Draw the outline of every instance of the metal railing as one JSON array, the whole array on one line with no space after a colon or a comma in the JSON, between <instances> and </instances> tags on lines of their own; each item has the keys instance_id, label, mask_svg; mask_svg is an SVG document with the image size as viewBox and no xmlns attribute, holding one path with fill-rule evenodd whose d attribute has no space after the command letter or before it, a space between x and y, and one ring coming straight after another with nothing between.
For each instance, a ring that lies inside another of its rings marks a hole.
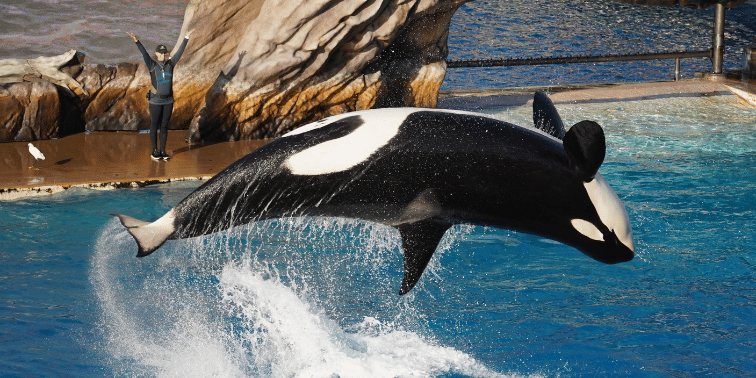
<instances>
[{"instance_id":1,"label":"metal railing","mask_svg":"<svg viewBox=\"0 0 756 378\"><path fill-rule=\"evenodd\" d=\"M528 58L498 59L489 59L451 60L447 61L447 68L480 67L523 66L530 65L566 64L579 63L611 62L626 61L655 60L671 59L675 59L675 81L680 77L680 60L687 58L712 58L712 50L703 50L701 51L663 52L632 54L613 54L597 56L546 57Z\"/></svg>"},{"instance_id":2,"label":"metal railing","mask_svg":"<svg viewBox=\"0 0 756 378\"><path fill-rule=\"evenodd\" d=\"M447 68L513 66L559 64L606 62L675 59L675 80L680 79L680 60L686 58L709 58L712 63L712 75L722 75L723 69L725 14L725 6L717 2L713 22L712 45L710 49L701 51L667 52L632 54L619 54L595 56L551 57L529 58L474 60L447 60Z\"/></svg>"}]
</instances>

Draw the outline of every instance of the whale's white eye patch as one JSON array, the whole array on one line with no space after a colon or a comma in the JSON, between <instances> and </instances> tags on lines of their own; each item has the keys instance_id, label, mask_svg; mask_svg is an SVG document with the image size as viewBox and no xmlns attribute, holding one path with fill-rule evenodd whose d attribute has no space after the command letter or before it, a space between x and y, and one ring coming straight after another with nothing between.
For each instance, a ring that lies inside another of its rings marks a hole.
<instances>
[{"instance_id":1,"label":"whale's white eye patch","mask_svg":"<svg viewBox=\"0 0 756 378\"><path fill-rule=\"evenodd\" d=\"M601 220L609 229L615 233L620 242L633 251L635 250L632 233L627 212L625 206L601 175L597 173L594 179L590 182L584 184L588 194Z\"/></svg>"},{"instance_id":2,"label":"whale's white eye patch","mask_svg":"<svg viewBox=\"0 0 756 378\"><path fill-rule=\"evenodd\" d=\"M346 136L330 140L311 147L292 155L285 161L284 166L296 175L321 175L345 171L365 161L376 151L387 144L392 138L398 134L400 126L411 112L392 109L383 110L359 115L364 123Z\"/></svg>"},{"instance_id":3,"label":"whale's white eye patch","mask_svg":"<svg viewBox=\"0 0 756 378\"><path fill-rule=\"evenodd\" d=\"M582 219L572 219L571 222L572 226L579 232L585 236L593 240L600 241L604 241L604 237L602 232L594 225L591 223Z\"/></svg>"}]
</instances>

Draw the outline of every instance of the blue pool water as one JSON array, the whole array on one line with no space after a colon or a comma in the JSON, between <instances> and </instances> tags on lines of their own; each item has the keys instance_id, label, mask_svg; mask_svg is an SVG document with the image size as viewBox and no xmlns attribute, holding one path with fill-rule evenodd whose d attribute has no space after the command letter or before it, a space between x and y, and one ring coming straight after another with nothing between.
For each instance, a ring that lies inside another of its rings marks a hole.
<instances>
[{"instance_id":1,"label":"blue pool water","mask_svg":"<svg viewBox=\"0 0 756 378\"><path fill-rule=\"evenodd\" d=\"M200 239L171 242L149 258L135 259L135 244L107 213L125 213L144 219L156 219L201 183L191 182L103 192L77 189L47 197L0 202L0 377L65 376L75 377L132 376L378 377L617 376L649 377L752 376L756 368L756 261L753 234L756 211L756 111L729 95L567 105L556 105L568 125L587 117L603 124L608 137L608 157L600 171L627 205L636 237L637 257L627 264L603 266L571 248L532 236L464 225L450 231L418 286L408 296L398 297L402 259L397 233L386 227L338 219L313 219L259 223ZM462 6L453 19L449 39L450 59L598 54L707 49L710 43L712 10L635 6L614 2L562 0L477 0ZM185 2L168 0L147 9L133 1L11 0L0 5L0 58L31 58L77 48L98 64L139 58L125 31L132 31L151 44L177 40ZM657 62L449 70L442 89L473 89L493 87L669 79L673 63ZM737 69L743 47L756 36L756 4L752 1L727 13L725 69ZM530 107L486 110L520 125L532 123ZM683 75L711 69L706 59L683 60Z\"/></svg>"},{"instance_id":2,"label":"blue pool water","mask_svg":"<svg viewBox=\"0 0 756 378\"><path fill-rule=\"evenodd\" d=\"M388 227L340 219L305 219L264 222L197 239L170 242L153 255L137 260L135 243L108 213L125 213L144 219L156 219L200 184L191 182L109 191L75 189L47 197L0 202L0 376L132 376L379 377L622 376L647 377L750 376L756 369L756 243L751 235L756 227L756 110L727 95L634 101L556 105L568 126L588 117L605 126L609 153L600 171L628 206L638 253L632 262L610 266L595 262L574 249L537 237L483 227L459 226L450 230L417 287L408 296L398 297L402 259L398 234ZM529 106L485 110L520 125L532 122Z\"/></svg>"}]
</instances>

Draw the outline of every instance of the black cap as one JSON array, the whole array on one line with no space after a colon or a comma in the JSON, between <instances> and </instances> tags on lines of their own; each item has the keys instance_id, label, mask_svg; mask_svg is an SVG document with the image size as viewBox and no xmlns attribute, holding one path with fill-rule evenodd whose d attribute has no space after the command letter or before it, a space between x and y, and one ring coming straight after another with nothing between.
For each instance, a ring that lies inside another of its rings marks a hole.
<instances>
[{"instance_id":1,"label":"black cap","mask_svg":"<svg viewBox=\"0 0 756 378\"><path fill-rule=\"evenodd\" d=\"M166 46L162 44L161 44L157 46L155 51L161 53L165 54L168 53L168 50Z\"/></svg>"}]
</instances>

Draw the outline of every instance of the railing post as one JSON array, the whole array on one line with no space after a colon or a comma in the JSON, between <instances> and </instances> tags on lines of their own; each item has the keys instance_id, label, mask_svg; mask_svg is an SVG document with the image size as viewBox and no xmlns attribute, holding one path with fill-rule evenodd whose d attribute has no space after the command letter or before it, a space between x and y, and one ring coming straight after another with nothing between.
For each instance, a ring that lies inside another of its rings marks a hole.
<instances>
[{"instance_id":1,"label":"railing post","mask_svg":"<svg viewBox=\"0 0 756 378\"><path fill-rule=\"evenodd\" d=\"M712 54L711 59L713 68L712 69L712 74L722 74L723 70L724 42L725 14L725 8L723 4L717 3L715 6L714 27L712 45Z\"/></svg>"},{"instance_id":2,"label":"railing post","mask_svg":"<svg viewBox=\"0 0 756 378\"><path fill-rule=\"evenodd\" d=\"M750 45L744 48L744 58L745 62L743 67L742 80L747 82L751 80L756 79L756 38Z\"/></svg>"},{"instance_id":3,"label":"railing post","mask_svg":"<svg viewBox=\"0 0 756 378\"><path fill-rule=\"evenodd\" d=\"M680 60L682 60L678 57L676 58L675 59L675 73L674 80L677 81L679 80L680 76Z\"/></svg>"}]
</instances>

